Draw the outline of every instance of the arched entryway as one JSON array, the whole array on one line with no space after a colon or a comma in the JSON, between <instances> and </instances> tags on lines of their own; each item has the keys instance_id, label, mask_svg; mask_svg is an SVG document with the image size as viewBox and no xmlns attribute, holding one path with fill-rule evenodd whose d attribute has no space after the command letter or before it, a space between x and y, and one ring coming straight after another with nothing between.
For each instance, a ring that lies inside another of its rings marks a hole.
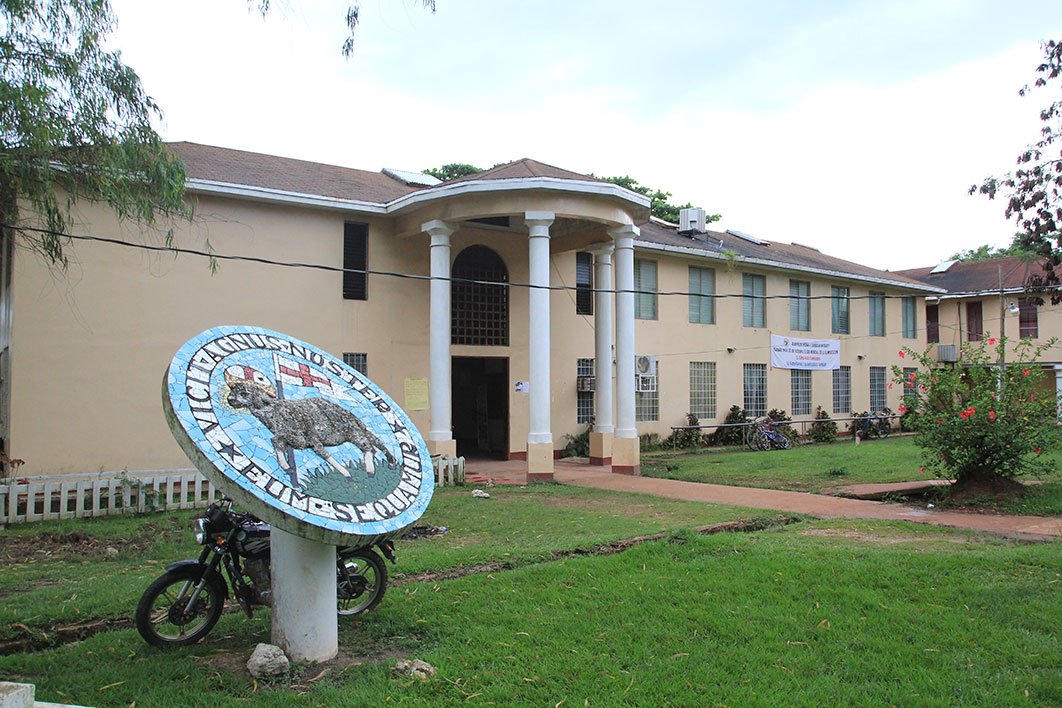
<instances>
[{"instance_id":1,"label":"arched entryway","mask_svg":"<svg viewBox=\"0 0 1062 708\"><path fill-rule=\"evenodd\" d=\"M458 456L506 458L509 450L509 356L461 356L452 358L452 426ZM484 347L508 347L510 315L509 308L508 268L496 252L485 246L473 244L460 252L452 265L451 304L451 344Z\"/></svg>"}]
</instances>

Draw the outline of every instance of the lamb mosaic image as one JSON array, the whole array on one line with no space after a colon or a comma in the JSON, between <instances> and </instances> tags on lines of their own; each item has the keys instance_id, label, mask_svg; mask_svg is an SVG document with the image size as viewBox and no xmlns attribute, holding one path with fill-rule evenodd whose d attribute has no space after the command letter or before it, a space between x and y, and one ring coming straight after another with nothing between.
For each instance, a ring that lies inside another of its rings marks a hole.
<instances>
[{"instance_id":1,"label":"lamb mosaic image","mask_svg":"<svg viewBox=\"0 0 1062 708\"><path fill-rule=\"evenodd\" d=\"M366 377L319 349L279 333L252 327L217 327L187 342L173 359L166 378L169 403L182 431L213 465L223 478L201 469L223 492L231 482L265 504L303 521L335 532L365 536L403 529L421 516L432 495L434 483L430 459L424 441L405 413Z\"/></svg>"}]
</instances>

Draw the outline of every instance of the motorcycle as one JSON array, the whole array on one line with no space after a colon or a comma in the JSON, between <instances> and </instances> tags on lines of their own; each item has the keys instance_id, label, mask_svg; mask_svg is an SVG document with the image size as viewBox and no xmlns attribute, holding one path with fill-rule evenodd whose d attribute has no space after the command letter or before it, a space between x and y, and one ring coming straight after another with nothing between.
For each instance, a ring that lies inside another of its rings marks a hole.
<instances>
[{"instance_id":1,"label":"motorcycle","mask_svg":"<svg viewBox=\"0 0 1062 708\"><path fill-rule=\"evenodd\" d=\"M159 646L184 645L196 643L209 633L220 617L230 593L250 619L254 606L271 606L270 557L270 526L248 513L238 513L232 509L232 501L227 498L210 505L203 517L197 520L196 541L204 547L197 560L183 560L166 566L167 572L150 584L139 600L135 614L135 626L146 642ZM369 546L337 547L337 611L339 615L353 615L369 611L378 605L385 592L388 574L384 560ZM393 564L395 560L393 542L384 541L374 544Z\"/></svg>"}]
</instances>

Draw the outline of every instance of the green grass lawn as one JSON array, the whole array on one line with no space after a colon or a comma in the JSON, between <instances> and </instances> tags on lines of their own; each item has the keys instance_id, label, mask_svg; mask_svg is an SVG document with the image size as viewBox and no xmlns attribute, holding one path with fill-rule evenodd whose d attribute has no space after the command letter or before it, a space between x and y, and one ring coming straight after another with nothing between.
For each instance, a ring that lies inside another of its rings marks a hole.
<instances>
[{"instance_id":1,"label":"green grass lawn","mask_svg":"<svg viewBox=\"0 0 1062 708\"><path fill-rule=\"evenodd\" d=\"M549 486L492 490L491 500L472 500L467 490L439 493L424 521L453 529L440 537L399 544L400 570L446 569L489 560L515 560L515 569L394 586L374 613L340 621L341 660L327 666L299 666L288 680L256 684L241 667L256 643L269 639L268 613L226 615L204 643L166 651L145 645L132 628L101 632L81 642L0 657L0 676L38 684L38 698L98 706L460 706L1062 706L1062 657L1056 619L1062 615L1062 545L1011 543L958 531L897 523L850 521L803 522L756 532L702 536L682 531L618 554L574 556L550 561L551 551L591 547L599 541L747 516L755 512ZM70 555L5 566L0 578L0 627L15 621L37 629L75 614L125 615L158 564L194 551L181 528L188 514L149 516L157 544L108 561ZM424 659L439 669L436 678L423 684L389 675L396 656ZM128 520L106 520L77 527L116 543L135 529ZM13 529L18 535L55 529L39 525ZM9 581L12 570L21 573L22 583Z\"/></svg>"},{"instance_id":2,"label":"green grass lawn","mask_svg":"<svg viewBox=\"0 0 1062 708\"><path fill-rule=\"evenodd\" d=\"M859 484L915 481L933 478L929 472L920 471L923 451L916 446L913 436L893 437L883 440L867 440L856 446L850 438L830 444L801 445L787 451L779 450L756 452L739 449L689 454L646 454L642 461L642 474L648 476L707 483L826 493L838 487ZM1056 471L1042 480L1047 483L1028 490L1026 497L998 506L999 510L1008 513L1062 515L1062 477L1059 473L1062 452L1052 451L1045 457Z\"/></svg>"}]
</instances>

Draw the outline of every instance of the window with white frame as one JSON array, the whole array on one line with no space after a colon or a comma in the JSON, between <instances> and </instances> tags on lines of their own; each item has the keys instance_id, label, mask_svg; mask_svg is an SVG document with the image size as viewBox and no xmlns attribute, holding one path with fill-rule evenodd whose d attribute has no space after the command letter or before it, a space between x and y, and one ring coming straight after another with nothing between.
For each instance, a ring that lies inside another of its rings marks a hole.
<instances>
[{"instance_id":1,"label":"window with white frame","mask_svg":"<svg viewBox=\"0 0 1062 708\"><path fill-rule=\"evenodd\" d=\"M367 376L367 353L360 353L344 352L342 355L343 362L360 373Z\"/></svg>"},{"instance_id":2,"label":"window with white frame","mask_svg":"<svg viewBox=\"0 0 1062 708\"><path fill-rule=\"evenodd\" d=\"M913 296L907 296L902 299L902 336L905 338L917 338L917 319L916 298Z\"/></svg>"},{"instance_id":3,"label":"window with white frame","mask_svg":"<svg viewBox=\"0 0 1062 708\"><path fill-rule=\"evenodd\" d=\"M710 419L716 417L716 363L691 361L689 367L690 397L689 412L699 419Z\"/></svg>"},{"instance_id":4,"label":"window with white frame","mask_svg":"<svg viewBox=\"0 0 1062 708\"><path fill-rule=\"evenodd\" d=\"M885 336L885 293L872 291L869 294L869 334L872 336Z\"/></svg>"},{"instance_id":5,"label":"window with white frame","mask_svg":"<svg viewBox=\"0 0 1062 708\"><path fill-rule=\"evenodd\" d=\"M577 358L577 423L586 424L593 421L594 412L595 386L590 386L589 381L595 381L595 358Z\"/></svg>"},{"instance_id":6,"label":"window with white frame","mask_svg":"<svg viewBox=\"0 0 1062 708\"><path fill-rule=\"evenodd\" d=\"M635 258L634 261L635 319L657 320L657 262Z\"/></svg>"},{"instance_id":7,"label":"window with white frame","mask_svg":"<svg viewBox=\"0 0 1062 708\"><path fill-rule=\"evenodd\" d=\"M804 281L790 280L790 330L810 331L810 282Z\"/></svg>"},{"instance_id":8,"label":"window with white frame","mask_svg":"<svg viewBox=\"0 0 1062 708\"><path fill-rule=\"evenodd\" d=\"M715 271L712 269L689 266L689 323L714 324L715 320L714 296L715 290Z\"/></svg>"},{"instance_id":9,"label":"window with white frame","mask_svg":"<svg viewBox=\"0 0 1062 708\"><path fill-rule=\"evenodd\" d=\"M803 370L793 369L791 372L791 399L792 415L811 415L811 370Z\"/></svg>"},{"instance_id":10,"label":"window with white frame","mask_svg":"<svg viewBox=\"0 0 1062 708\"><path fill-rule=\"evenodd\" d=\"M659 367L654 364L649 372L645 375L636 374L635 379L636 390L635 395L635 413L637 422L655 422L659 420Z\"/></svg>"},{"instance_id":11,"label":"window with white frame","mask_svg":"<svg viewBox=\"0 0 1062 708\"><path fill-rule=\"evenodd\" d=\"M832 333L839 334L849 334L850 329L849 304L849 290L847 287L831 286L832 328Z\"/></svg>"},{"instance_id":12,"label":"window with white frame","mask_svg":"<svg viewBox=\"0 0 1062 708\"><path fill-rule=\"evenodd\" d=\"M870 366L869 371L870 399L870 410L873 412L878 412L887 407L886 380L886 367L882 367Z\"/></svg>"},{"instance_id":13,"label":"window with white frame","mask_svg":"<svg viewBox=\"0 0 1062 708\"><path fill-rule=\"evenodd\" d=\"M918 369L915 367L903 367L903 395L906 403L909 407L913 407L917 402L916 392L915 389Z\"/></svg>"},{"instance_id":14,"label":"window with white frame","mask_svg":"<svg viewBox=\"0 0 1062 708\"><path fill-rule=\"evenodd\" d=\"M745 273L743 277L743 326L748 327L765 327L765 313L766 299L765 301L766 281L765 276Z\"/></svg>"},{"instance_id":15,"label":"window with white frame","mask_svg":"<svg viewBox=\"0 0 1062 708\"><path fill-rule=\"evenodd\" d=\"M851 396L851 371L850 366L843 366L833 371L833 414L846 414L852 413Z\"/></svg>"},{"instance_id":16,"label":"window with white frame","mask_svg":"<svg viewBox=\"0 0 1062 708\"><path fill-rule=\"evenodd\" d=\"M744 399L743 403L748 417L761 417L767 414L767 389L766 364L745 363L743 367Z\"/></svg>"}]
</instances>

